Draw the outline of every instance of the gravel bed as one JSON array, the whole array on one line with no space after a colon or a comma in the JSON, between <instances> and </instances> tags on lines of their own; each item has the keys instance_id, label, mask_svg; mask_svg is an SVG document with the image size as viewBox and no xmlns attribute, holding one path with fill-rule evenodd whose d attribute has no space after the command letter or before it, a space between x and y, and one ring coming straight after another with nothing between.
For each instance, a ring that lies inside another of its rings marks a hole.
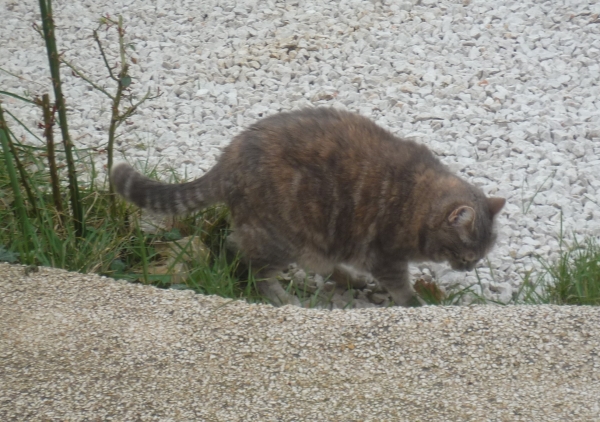
<instances>
[{"instance_id":1,"label":"gravel bed","mask_svg":"<svg viewBox=\"0 0 600 422\"><path fill-rule=\"evenodd\" d=\"M167 290L45 268L25 276L25 267L0 264L0 421L97 420L228 421L600 421L600 357L600 309L591 307L513 306L425 307L326 311L289 306L277 308L174 290Z\"/></svg>"},{"instance_id":2,"label":"gravel bed","mask_svg":"<svg viewBox=\"0 0 600 422\"><path fill-rule=\"evenodd\" d=\"M316 0L279 2L250 0L128 1L85 0L76 2L54 1L59 43L66 57L105 86L111 85L91 35L100 14L123 15L136 64L131 67L136 94L160 89L162 96L144 105L122 130L117 149L131 162L171 169L193 178L208 170L231 137L262 116L306 106L328 105L360 112L395 133L425 143L454 170L492 195L504 196L509 200L499 219L500 236L498 246L476 273L460 274L438 265L423 265L412 269L414 275L432 275L442 286L479 284L473 288L486 297L508 302L518 288L526 271L541 269L534 255L550 260L557 258L561 225L566 238L600 237L600 3L594 0L536 1L532 0L468 1L421 0L367 1L332 1ZM30 25L39 19L37 2L6 0L2 4L0 67L25 79L18 79L0 71L0 87L20 94L45 92L49 84L44 45ZM105 97L63 68L66 95L70 109L70 126L76 145L95 149L103 161L110 107ZM4 96L4 106L33 128L41 119L40 112ZM101 36L114 53L116 40L102 32Z\"/></svg>"}]
</instances>

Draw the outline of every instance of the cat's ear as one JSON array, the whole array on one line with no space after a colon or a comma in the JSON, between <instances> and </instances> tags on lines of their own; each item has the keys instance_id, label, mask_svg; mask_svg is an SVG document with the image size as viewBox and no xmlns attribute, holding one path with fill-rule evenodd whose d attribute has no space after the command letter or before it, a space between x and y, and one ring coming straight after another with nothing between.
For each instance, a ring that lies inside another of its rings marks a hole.
<instances>
[{"instance_id":1,"label":"cat's ear","mask_svg":"<svg viewBox=\"0 0 600 422\"><path fill-rule=\"evenodd\" d=\"M448 218L448 220L453 226L463 228L471 228L475 219L475 211L472 207L466 206L460 206L452 211Z\"/></svg>"},{"instance_id":2,"label":"cat's ear","mask_svg":"<svg viewBox=\"0 0 600 422\"><path fill-rule=\"evenodd\" d=\"M506 202L506 198L494 197L491 197L487 198L489 210L492 217L499 213L500 211L504 206Z\"/></svg>"}]
</instances>

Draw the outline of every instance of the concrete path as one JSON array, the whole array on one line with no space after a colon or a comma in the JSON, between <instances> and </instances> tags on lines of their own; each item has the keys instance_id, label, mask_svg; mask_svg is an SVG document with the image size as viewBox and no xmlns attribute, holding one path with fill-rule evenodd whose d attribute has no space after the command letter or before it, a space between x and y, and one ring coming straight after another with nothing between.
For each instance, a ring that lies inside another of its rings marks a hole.
<instances>
[{"instance_id":1,"label":"concrete path","mask_svg":"<svg viewBox=\"0 0 600 422\"><path fill-rule=\"evenodd\" d=\"M26 275L23 267L0 264L0 421L65 420L260 421L600 421L600 309L585 307L427 307L416 309L370 309L346 311L309 310L291 307L279 308L130 284L99 277L46 269Z\"/></svg>"}]
</instances>

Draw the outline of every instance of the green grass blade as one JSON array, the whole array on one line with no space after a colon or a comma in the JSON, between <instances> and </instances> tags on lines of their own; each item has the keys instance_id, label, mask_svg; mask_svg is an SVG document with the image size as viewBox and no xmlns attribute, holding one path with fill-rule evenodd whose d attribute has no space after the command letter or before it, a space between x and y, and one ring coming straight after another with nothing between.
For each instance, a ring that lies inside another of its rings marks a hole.
<instances>
[{"instance_id":1,"label":"green grass blade","mask_svg":"<svg viewBox=\"0 0 600 422\"><path fill-rule=\"evenodd\" d=\"M7 91L0 90L0 95L4 95L12 97L31 104L36 104L36 102L34 101L21 96Z\"/></svg>"},{"instance_id":2,"label":"green grass blade","mask_svg":"<svg viewBox=\"0 0 600 422\"><path fill-rule=\"evenodd\" d=\"M9 144L9 136L5 119L4 118L3 109L0 103L0 138L7 171L13 192L16 210L22 230L28 240L31 241L34 247L33 251L24 250L27 263L34 264L32 258L39 249L39 243L28 216L23 200L17 178L16 170L13 163L13 159Z\"/></svg>"}]
</instances>

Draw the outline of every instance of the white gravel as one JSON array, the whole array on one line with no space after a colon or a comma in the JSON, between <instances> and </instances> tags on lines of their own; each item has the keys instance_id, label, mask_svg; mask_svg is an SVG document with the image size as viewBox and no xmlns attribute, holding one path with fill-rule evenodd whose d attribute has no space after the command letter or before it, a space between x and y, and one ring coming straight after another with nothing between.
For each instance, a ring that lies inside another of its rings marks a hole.
<instances>
[{"instance_id":1,"label":"white gravel","mask_svg":"<svg viewBox=\"0 0 600 422\"><path fill-rule=\"evenodd\" d=\"M131 161L172 168L181 174L197 177L213 165L223 146L241 129L264 115L311 105L328 105L358 111L398 134L427 144L446 164L491 194L507 197L508 203L499 219L500 236L498 246L478 271L484 296L507 301L517 289L526 270L540 268L532 253L549 260L557 256L561 221L565 237L600 236L600 3L594 0L536 1L463 1L405 0L378 2L317 0L280 2L251 0L231 1L125 1L88 0L77 2L54 2L60 47L68 59L84 69L103 85L111 86L91 35L100 14L123 15L136 64L131 68L137 94L160 88L162 96L143 106L122 130L118 149ZM37 1L4 0L1 5L0 67L35 82L25 82L0 71L0 88L18 93L43 93L49 84L44 45L30 25L39 20ZM105 97L63 70L73 138L78 146L96 148L103 161L110 106ZM414 271L432 272L445 287L459 281L465 286L478 281L474 273L458 274L440 266L426 266ZM32 127L41 119L40 112L4 96L4 106ZM115 37L105 41L115 53Z\"/></svg>"}]
</instances>

